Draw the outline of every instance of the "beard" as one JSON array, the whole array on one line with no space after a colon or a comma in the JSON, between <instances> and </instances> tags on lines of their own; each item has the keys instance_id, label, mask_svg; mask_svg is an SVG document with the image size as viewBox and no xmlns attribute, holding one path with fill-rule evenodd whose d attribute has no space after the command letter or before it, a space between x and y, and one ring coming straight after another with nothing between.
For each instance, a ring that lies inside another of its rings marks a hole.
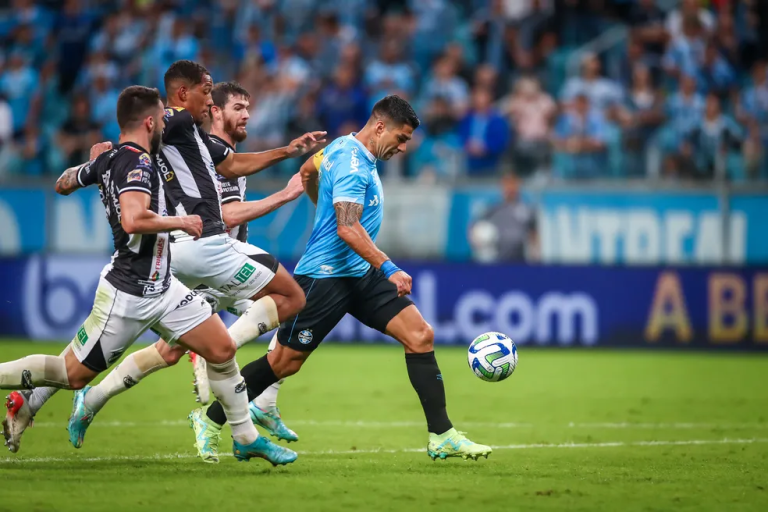
<instances>
[{"instance_id":1,"label":"beard","mask_svg":"<svg viewBox=\"0 0 768 512\"><path fill-rule=\"evenodd\" d=\"M244 141L247 137L247 131L245 126L240 126L236 123L225 123L225 131L232 139L235 143L239 143Z\"/></svg>"},{"instance_id":2,"label":"beard","mask_svg":"<svg viewBox=\"0 0 768 512\"><path fill-rule=\"evenodd\" d=\"M156 154L159 150L162 139L162 131L154 131L150 143L150 154Z\"/></svg>"}]
</instances>

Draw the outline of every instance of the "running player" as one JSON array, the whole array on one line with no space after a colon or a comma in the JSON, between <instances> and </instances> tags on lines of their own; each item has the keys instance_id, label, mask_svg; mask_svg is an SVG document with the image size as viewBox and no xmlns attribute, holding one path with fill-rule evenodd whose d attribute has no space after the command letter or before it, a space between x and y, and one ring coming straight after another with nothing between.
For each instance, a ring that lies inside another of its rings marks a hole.
<instances>
[{"instance_id":1,"label":"running player","mask_svg":"<svg viewBox=\"0 0 768 512\"><path fill-rule=\"evenodd\" d=\"M213 85L209 72L198 63L182 60L171 65L164 76L168 103L165 113L166 128L163 132L161 149L156 159L168 195L177 214L199 213L203 222L202 236L197 240L179 231L171 233L173 250L172 271L175 277L192 289L202 285L217 290L234 299L248 299L255 301L229 329L230 335L238 347L277 327L279 322L296 314L305 304L304 294L293 278L273 256L258 248L228 236L221 208L221 182L217 173L226 178L239 178L255 173L287 158L301 155L323 143L324 132L309 133L291 142L287 147L260 153L235 153L225 145L213 141L200 127L210 111ZM175 363L180 355L163 340L126 357L126 371L131 371L129 383L123 379L125 388L131 387L151 372ZM73 410L73 416L88 419L80 422L70 422L70 441L78 448L96 412L101 409L111 395L98 387L79 390L80 395L93 394L88 411ZM145 370L129 360L149 356L159 364ZM295 458L295 452L280 447Z\"/></svg>"},{"instance_id":2,"label":"running player","mask_svg":"<svg viewBox=\"0 0 768 512\"><path fill-rule=\"evenodd\" d=\"M118 359L145 330L152 329L162 334L170 344L179 344L200 354L209 361L208 369L215 394L226 403L227 418L233 430L233 450L238 459L247 460L254 456L266 458L274 464L292 463L296 455L259 436L249 417L244 383L235 360L235 347L223 323L202 297L191 291L170 274L169 231L177 230L196 240L204 230L202 219L197 214L167 217L163 184L150 156L158 151L164 127L164 113L159 91L140 86L132 86L122 91L117 103L117 117L121 132L119 145L84 165L66 170L57 186L74 181L83 186L98 184L114 238L115 252L111 261L102 271L92 311L64 353L60 356L36 355L0 364L0 389L30 389L39 385L66 389L81 389ZM9 397L9 415L3 429L9 449L15 452L11 435L15 419L29 417L29 392L13 392ZM75 410L87 409L87 397L79 393L75 399ZM69 423L87 420L79 417L71 417Z\"/></svg>"},{"instance_id":3,"label":"running player","mask_svg":"<svg viewBox=\"0 0 768 512\"><path fill-rule=\"evenodd\" d=\"M247 240L247 222L263 216L300 196L304 191L299 173L291 179L286 189L260 201L245 202L246 178L228 180L222 178L222 214L230 236L244 244ZM148 347L129 356L97 385L86 389L89 395L103 397L97 404L98 408L91 410L94 414L102 408L108 400L134 386L143 378L162 367L175 365L184 354L183 347L170 346L161 340L152 347ZM208 134L212 143L219 144L233 152L236 143L244 141L247 136L246 125L248 119L249 93L234 82L218 83L212 90L213 105L210 110L210 130ZM276 405L279 383L265 391L257 403L249 403L249 412L254 423L264 428L279 439L297 442L298 436L283 423ZM245 314L253 304L253 300L240 298L202 285L195 290L211 305L214 312L226 310L239 316ZM158 364L149 371L137 372L136 360L145 357L155 357L154 353L160 353L165 365ZM208 391L208 380L202 387L199 373L195 373L198 392ZM198 371L205 371L204 359L200 358L195 366Z\"/></svg>"},{"instance_id":4,"label":"running player","mask_svg":"<svg viewBox=\"0 0 768 512\"><path fill-rule=\"evenodd\" d=\"M338 138L303 165L301 169L305 190L317 207L313 230L305 252L295 270L295 278L306 294L307 305L299 314L281 323L276 336L278 343L273 351L244 367L242 371L251 400L278 380L295 374L336 324L349 312L366 325L392 336L404 346L406 365L411 383L419 397L426 417L429 434L427 453L432 458L489 456L491 447L475 444L454 428L447 414L443 379L434 354L433 331L410 299L411 277L395 265L374 243L382 222L384 196L376 165L377 159L387 160L404 150L420 122L409 103L397 96L389 96L376 103L365 127L358 133ZM220 429L226 419L221 405L215 401L207 410L207 429ZM196 440L199 452L205 450L201 445L208 436L198 433Z\"/></svg>"}]
</instances>

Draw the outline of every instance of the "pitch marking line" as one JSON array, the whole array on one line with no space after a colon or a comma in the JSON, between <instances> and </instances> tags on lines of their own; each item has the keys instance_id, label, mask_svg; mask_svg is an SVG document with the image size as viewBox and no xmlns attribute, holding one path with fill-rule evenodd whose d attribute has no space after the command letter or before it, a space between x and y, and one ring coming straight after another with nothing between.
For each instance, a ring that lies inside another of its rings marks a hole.
<instances>
[{"instance_id":1,"label":"pitch marking line","mask_svg":"<svg viewBox=\"0 0 768 512\"><path fill-rule=\"evenodd\" d=\"M768 423L734 423L728 424L706 423L684 423L680 422L654 423L611 422L597 423L588 423L570 422L566 424L535 424L522 422L458 422L462 428L498 428L502 429L521 428L548 428L622 429L768 429ZM303 426L361 428L401 428L424 427L424 422L405 421L397 422L359 421L341 421L289 420L288 424ZM95 428L156 427L165 427L188 426L188 420L172 420L168 421L148 422L105 421L93 423ZM36 422L33 427L40 428L66 428L66 423L50 422Z\"/></svg>"},{"instance_id":2,"label":"pitch marking line","mask_svg":"<svg viewBox=\"0 0 768 512\"><path fill-rule=\"evenodd\" d=\"M768 443L768 438L736 439L726 439L715 440L646 441L626 442L578 443L544 444L519 444L492 446L494 450L551 449L603 448L626 447L688 446L693 445L719 445ZM174 460L197 458L196 456L188 453L173 453L169 454L156 454L147 456L71 457L0 458L0 464L44 463L59 462L86 462ZM341 455L374 454L419 453L426 451L423 448L394 449L342 450L312 451L297 452L301 455L309 456L314 455ZM232 454L221 454L230 456Z\"/></svg>"}]
</instances>

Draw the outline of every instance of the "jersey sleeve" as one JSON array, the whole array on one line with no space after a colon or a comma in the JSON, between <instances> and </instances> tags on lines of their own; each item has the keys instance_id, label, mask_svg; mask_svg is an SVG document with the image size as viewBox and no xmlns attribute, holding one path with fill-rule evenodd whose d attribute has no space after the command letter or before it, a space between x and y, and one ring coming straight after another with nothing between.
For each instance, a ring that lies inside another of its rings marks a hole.
<instances>
[{"instance_id":1,"label":"jersey sleeve","mask_svg":"<svg viewBox=\"0 0 768 512\"><path fill-rule=\"evenodd\" d=\"M335 164L332 194L333 198L333 204L341 202L350 202L364 205L366 192L369 182L370 174L360 167L360 163L355 154L342 156Z\"/></svg>"},{"instance_id":2,"label":"jersey sleeve","mask_svg":"<svg viewBox=\"0 0 768 512\"><path fill-rule=\"evenodd\" d=\"M78 184L82 187L87 187L96 184L98 180L98 173L96 172L95 159L80 166L77 170L76 176Z\"/></svg>"},{"instance_id":3,"label":"jersey sleeve","mask_svg":"<svg viewBox=\"0 0 768 512\"><path fill-rule=\"evenodd\" d=\"M137 191L151 194L151 178L154 171L151 158L147 153L142 153L135 157L126 158L121 162L115 162L112 171L112 179L117 191L118 196L127 191Z\"/></svg>"},{"instance_id":4,"label":"jersey sleeve","mask_svg":"<svg viewBox=\"0 0 768 512\"><path fill-rule=\"evenodd\" d=\"M242 201L241 193L239 183L239 179L224 179L221 181L222 189L222 198L221 200L222 204L235 201Z\"/></svg>"},{"instance_id":5,"label":"jersey sleeve","mask_svg":"<svg viewBox=\"0 0 768 512\"><path fill-rule=\"evenodd\" d=\"M212 159L214 166L216 166L226 159L231 152L230 148L214 139L208 136L209 135L200 129L199 132L201 138L208 149Z\"/></svg>"}]
</instances>

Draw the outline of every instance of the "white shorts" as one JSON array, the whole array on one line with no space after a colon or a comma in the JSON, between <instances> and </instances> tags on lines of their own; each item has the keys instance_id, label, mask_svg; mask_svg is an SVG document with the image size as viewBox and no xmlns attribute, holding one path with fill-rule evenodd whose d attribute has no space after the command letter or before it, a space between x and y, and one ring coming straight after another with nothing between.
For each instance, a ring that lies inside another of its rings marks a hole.
<instances>
[{"instance_id":1,"label":"white shorts","mask_svg":"<svg viewBox=\"0 0 768 512\"><path fill-rule=\"evenodd\" d=\"M258 247L235 240L225 233L196 240L174 242L171 247L171 268L173 275L191 289L203 285L217 290L234 299L249 299L261 291L274 277L279 264L275 258Z\"/></svg>"},{"instance_id":2,"label":"white shorts","mask_svg":"<svg viewBox=\"0 0 768 512\"><path fill-rule=\"evenodd\" d=\"M212 288L199 288L195 290L211 305L214 313L225 311L237 316L242 316L250 307L254 301L247 299L239 299L232 297Z\"/></svg>"},{"instance_id":3,"label":"white shorts","mask_svg":"<svg viewBox=\"0 0 768 512\"><path fill-rule=\"evenodd\" d=\"M72 345L77 359L92 371L102 372L118 360L127 348L149 328L170 344L175 343L179 338L211 317L212 313L210 306L198 293L190 290L172 276L169 289L160 295L149 297L138 297L118 290L102 276L97 289L93 309L73 340Z\"/></svg>"}]
</instances>

